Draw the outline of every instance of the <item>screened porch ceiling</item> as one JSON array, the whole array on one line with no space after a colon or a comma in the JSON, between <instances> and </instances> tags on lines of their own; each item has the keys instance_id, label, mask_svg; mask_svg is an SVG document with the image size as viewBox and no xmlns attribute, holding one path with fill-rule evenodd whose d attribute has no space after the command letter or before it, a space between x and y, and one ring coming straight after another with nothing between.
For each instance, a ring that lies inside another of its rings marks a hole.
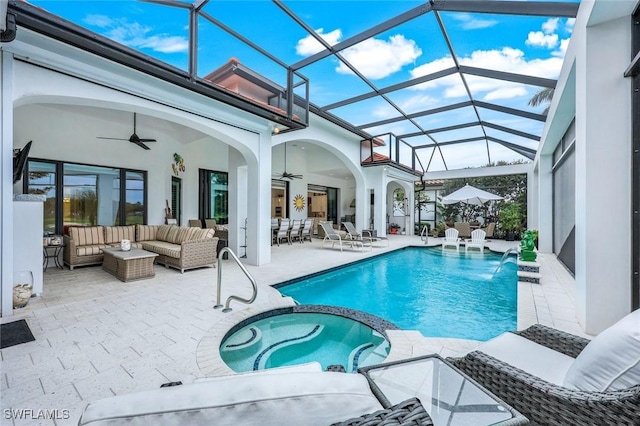
<instances>
[{"instance_id":1,"label":"screened porch ceiling","mask_svg":"<svg viewBox=\"0 0 640 426\"><path fill-rule=\"evenodd\" d=\"M293 70L307 78L312 111L329 118L336 117L357 134L371 137L391 133L418 158L418 168L428 172L483 166L499 162L528 161L535 156L545 121L544 104L533 108L528 102L538 91L555 88L579 2L497 1L476 0L410 1L232 1L217 0L183 1L166 0L99 2L38 0L30 2L47 11L148 55L203 78L235 58L244 67L283 87L287 87L287 70Z\"/></svg>"}]
</instances>

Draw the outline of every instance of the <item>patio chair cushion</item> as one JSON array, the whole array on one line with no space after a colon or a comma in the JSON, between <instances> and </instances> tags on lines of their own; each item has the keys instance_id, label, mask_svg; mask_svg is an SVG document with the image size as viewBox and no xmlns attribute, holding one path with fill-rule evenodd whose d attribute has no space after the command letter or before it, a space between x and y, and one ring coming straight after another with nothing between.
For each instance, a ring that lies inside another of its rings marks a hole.
<instances>
[{"instance_id":1,"label":"patio chair cushion","mask_svg":"<svg viewBox=\"0 0 640 426\"><path fill-rule=\"evenodd\" d=\"M364 376L357 374L350 374L326 372L304 372L294 371L277 374L252 373L218 377L186 385L162 388L111 397L88 404L83 413L78 425L131 424L163 424L268 425L324 425L380 410L382 406L372 393Z\"/></svg>"},{"instance_id":2,"label":"patio chair cushion","mask_svg":"<svg viewBox=\"0 0 640 426\"><path fill-rule=\"evenodd\" d=\"M572 389L601 392L627 389L640 383L640 310L636 310L596 336L583 350L578 356L565 377L564 386Z\"/></svg>"},{"instance_id":3,"label":"patio chair cushion","mask_svg":"<svg viewBox=\"0 0 640 426\"><path fill-rule=\"evenodd\" d=\"M509 364L526 372L556 385L561 385L569 368L575 359L512 333L504 333L499 336L484 343L477 348L477 350Z\"/></svg>"}]
</instances>

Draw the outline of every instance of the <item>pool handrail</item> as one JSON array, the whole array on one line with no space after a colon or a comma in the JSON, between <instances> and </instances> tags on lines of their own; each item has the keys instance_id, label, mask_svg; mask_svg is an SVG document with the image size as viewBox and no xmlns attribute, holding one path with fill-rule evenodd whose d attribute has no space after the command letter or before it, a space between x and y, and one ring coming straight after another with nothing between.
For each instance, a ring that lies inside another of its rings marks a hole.
<instances>
[{"instance_id":1,"label":"pool handrail","mask_svg":"<svg viewBox=\"0 0 640 426\"><path fill-rule=\"evenodd\" d=\"M234 252L228 247L224 247L218 254L218 267L217 290L217 297L214 309L218 309L223 307L221 303L221 291L222 269L222 261L224 253L228 253L232 259L236 262L245 275L250 280L252 287L252 296L248 299L233 295L228 297L222 310L225 313L232 311L232 308L229 307L231 301L235 300L242 303L249 304L253 303L257 296L257 285L256 281L241 262Z\"/></svg>"}]
</instances>

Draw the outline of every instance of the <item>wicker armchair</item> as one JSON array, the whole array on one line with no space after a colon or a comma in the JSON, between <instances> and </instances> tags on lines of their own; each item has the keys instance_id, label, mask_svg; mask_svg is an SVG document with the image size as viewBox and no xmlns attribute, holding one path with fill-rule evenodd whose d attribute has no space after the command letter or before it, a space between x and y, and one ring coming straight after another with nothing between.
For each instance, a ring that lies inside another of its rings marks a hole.
<instances>
[{"instance_id":1,"label":"wicker armchair","mask_svg":"<svg viewBox=\"0 0 640 426\"><path fill-rule=\"evenodd\" d=\"M480 351L474 351L463 357L449 360L457 367L528 418L535 425L635 425L640 424L640 384L623 390L601 392L589 392L571 389L548 382L486 354ZM516 334L529 340L574 358L585 348L589 340L537 324Z\"/></svg>"}]
</instances>

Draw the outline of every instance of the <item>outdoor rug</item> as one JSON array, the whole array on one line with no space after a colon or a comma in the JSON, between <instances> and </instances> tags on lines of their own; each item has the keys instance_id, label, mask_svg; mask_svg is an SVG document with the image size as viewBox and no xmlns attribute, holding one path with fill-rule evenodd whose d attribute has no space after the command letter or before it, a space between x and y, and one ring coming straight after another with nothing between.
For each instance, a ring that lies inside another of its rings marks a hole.
<instances>
[{"instance_id":1,"label":"outdoor rug","mask_svg":"<svg viewBox=\"0 0 640 426\"><path fill-rule=\"evenodd\" d=\"M0 349L1 349L36 340L35 339L26 321L23 319L20 320L0 325Z\"/></svg>"}]
</instances>

